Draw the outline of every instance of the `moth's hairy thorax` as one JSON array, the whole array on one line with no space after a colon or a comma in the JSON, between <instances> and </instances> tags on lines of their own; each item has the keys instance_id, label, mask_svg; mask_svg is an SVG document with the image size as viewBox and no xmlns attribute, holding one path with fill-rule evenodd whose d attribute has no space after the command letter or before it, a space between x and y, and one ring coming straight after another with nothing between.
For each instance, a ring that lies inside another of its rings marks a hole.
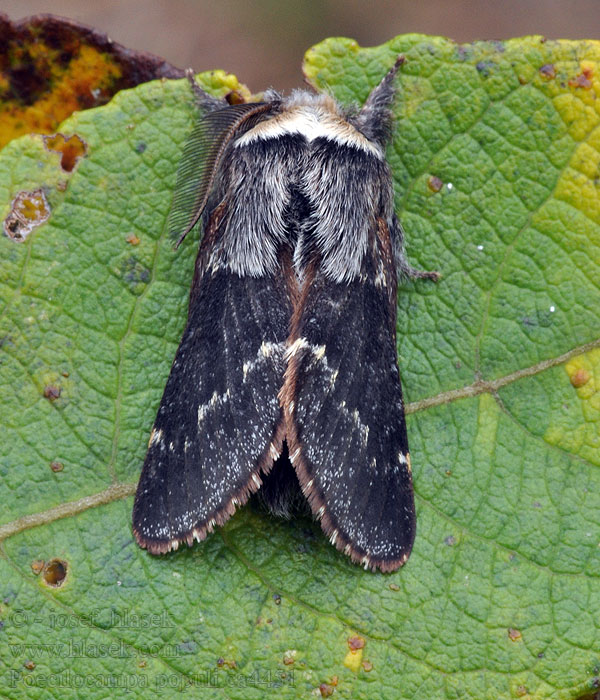
<instances>
[{"instance_id":1,"label":"moth's hairy thorax","mask_svg":"<svg viewBox=\"0 0 600 700\"><path fill-rule=\"evenodd\" d=\"M308 263L317 258L325 275L336 282L347 283L359 275L371 232L375 231L377 218L384 218L390 225L393 214L393 192L391 179L381 146L368 139L341 115L332 98L297 92L283 104L279 112L256 125L231 142L221 165L214 202L226 200L228 205L222 228L221 244L215 252L219 262L241 276L258 277L274 273L280 263L282 246L290 249L296 273L301 279Z\"/></svg>"}]
</instances>

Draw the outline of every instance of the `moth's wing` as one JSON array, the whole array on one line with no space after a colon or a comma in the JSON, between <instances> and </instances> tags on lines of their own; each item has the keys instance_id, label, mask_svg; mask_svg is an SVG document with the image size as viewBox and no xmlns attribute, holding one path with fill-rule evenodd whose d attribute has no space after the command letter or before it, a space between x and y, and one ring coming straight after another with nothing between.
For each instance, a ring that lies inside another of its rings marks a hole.
<instances>
[{"instance_id":1,"label":"moth's wing","mask_svg":"<svg viewBox=\"0 0 600 700\"><path fill-rule=\"evenodd\" d=\"M360 277L347 284L334 282L317 270L307 292L296 331L296 345L289 348L291 381L286 410L291 412L292 433L289 450L304 493L308 498L313 512L336 547L367 567L389 571L397 569L409 557L415 534L415 514L410 462L395 339L396 299L396 277L389 231L384 221L379 219L364 259Z\"/></svg>"},{"instance_id":2,"label":"moth's wing","mask_svg":"<svg viewBox=\"0 0 600 700\"><path fill-rule=\"evenodd\" d=\"M281 411L277 395L283 381L285 340L287 336L290 311L283 283L278 277L246 277L231 273L225 265L209 265L192 295L187 327L177 351L156 418L136 495L133 513L133 529L138 543L153 553L162 553L178 547L179 543L203 539L217 524L222 525L260 484L260 472L268 471L282 444ZM211 246L209 228L202 245Z\"/></svg>"}]
</instances>

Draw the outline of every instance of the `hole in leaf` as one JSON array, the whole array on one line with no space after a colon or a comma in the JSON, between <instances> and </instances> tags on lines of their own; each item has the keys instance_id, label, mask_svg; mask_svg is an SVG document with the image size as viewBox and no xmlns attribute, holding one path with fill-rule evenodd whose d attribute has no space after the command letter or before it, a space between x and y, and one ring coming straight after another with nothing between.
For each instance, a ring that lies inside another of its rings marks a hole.
<instances>
[{"instance_id":1,"label":"hole in leaf","mask_svg":"<svg viewBox=\"0 0 600 700\"><path fill-rule=\"evenodd\" d=\"M45 566L43 572L43 578L46 584L52 587L60 587L63 583L67 575L68 566L66 561L57 559L51 559Z\"/></svg>"},{"instance_id":2,"label":"hole in leaf","mask_svg":"<svg viewBox=\"0 0 600 700\"><path fill-rule=\"evenodd\" d=\"M60 153L62 154L61 161L61 168L67 172L71 172L75 167L80 159L87 154L88 148L86 142L77 135L66 136L61 133L58 133L43 137L44 143L47 150Z\"/></svg>"},{"instance_id":3,"label":"hole in leaf","mask_svg":"<svg viewBox=\"0 0 600 700\"><path fill-rule=\"evenodd\" d=\"M10 211L3 223L3 229L6 236L17 242L23 242L33 230L48 220L50 216L50 208L44 193L40 188L34 191L22 191L13 199Z\"/></svg>"}]
</instances>

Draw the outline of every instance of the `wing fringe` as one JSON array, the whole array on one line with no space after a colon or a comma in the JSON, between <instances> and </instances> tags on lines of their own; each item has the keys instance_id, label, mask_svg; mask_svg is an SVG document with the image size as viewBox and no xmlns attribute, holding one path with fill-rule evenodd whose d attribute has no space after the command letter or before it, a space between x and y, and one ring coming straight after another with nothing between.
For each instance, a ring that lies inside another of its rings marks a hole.
<instances>
[{"instance_id":1,"label":"wing fringe","mask_svg":"<svg viewBox=\"0 0 600 700\"><path fill-rule=\"evenodd\" d=\"M285 436L284 420L280 420L276 428L272 439L259 459L256 468L251 473L245 483L235 491L223 506L215 510L205 519L197 522L194 526L180 536L169 539L157 539L145 537L134 525L133 532L138 545L155 555L162 554L177 550L182 543L192 547L194 541L201 542L218 526L223 526L239 508L246 504L252 494L258 491L262 485L261 475L266 476L271 470L276 459L281 453Z\"/></svg>"}]
</instances>

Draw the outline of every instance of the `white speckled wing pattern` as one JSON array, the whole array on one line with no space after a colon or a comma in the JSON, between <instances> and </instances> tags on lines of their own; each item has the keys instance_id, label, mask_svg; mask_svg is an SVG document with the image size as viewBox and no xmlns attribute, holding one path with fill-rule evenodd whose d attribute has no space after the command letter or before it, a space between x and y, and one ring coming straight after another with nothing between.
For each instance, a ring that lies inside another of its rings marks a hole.
<instances>
[{"instance_id":1,"label":"white speckled wing pattern","mask_svg":"<svg viewBox=\"0 0 600 700\"><path fill-rule=\"evenodd\" d=\"M313 512L333 544L366 568L392 571L402 565L409 556L415 536L414 498L401 386L396 357L395 326L396 277L389 231L380 219L372 232L368 252L363 259L362 274L347 284L335 283L318 269L303 304L288 352L293 357L286 370L289 395L286 433L292 462Z\"/></svg>"},{"instance_id":2,"label":"white speckled wing pattern","mask_svg":"<svg viewBox=\"0 0 600 700\"><path fill-rule=\"evenodd\" d=\"M282 445L276 434L282 414L277 395L283 380L285 344L289 311L284 290L271 279L240 277L220 267L205 274L191 304L188 323L174 361L154 425L134 505L133 526L137 541L153 553L162 553L178 547L180 543L203 539L216 525L220 525L261 486L260 473L268 470L277 454L272 440Z\"/></svg>"}]
</instances>

